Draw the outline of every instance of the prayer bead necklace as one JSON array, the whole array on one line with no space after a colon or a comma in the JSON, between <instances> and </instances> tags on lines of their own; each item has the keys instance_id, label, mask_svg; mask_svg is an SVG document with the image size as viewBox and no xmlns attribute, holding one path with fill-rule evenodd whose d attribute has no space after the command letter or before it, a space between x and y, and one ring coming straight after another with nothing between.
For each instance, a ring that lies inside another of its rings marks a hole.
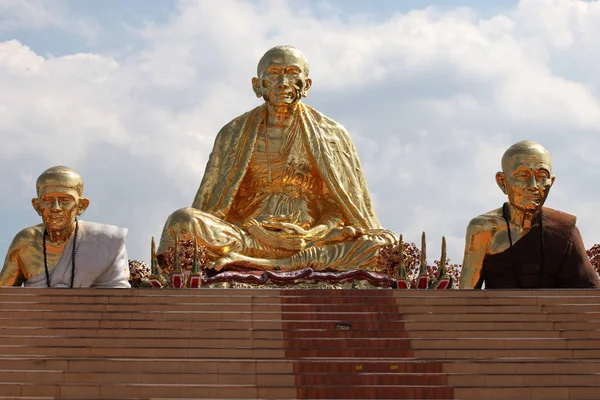
<instances>
[{"instance_id":1,"label":"prayer bead necklace","mask_svg":"<svg viewBox=\"0 0 600 400\"><path fill-rule=\"evenodd\" d=\"M511 257L512 264L515 276L516 285L518 288L522 288L520 281L517 277L516 259L513 248L513 242L510 227L509 216L509 207L508 203L504 203L503 208L503 216L506 223L509 241ZM540 232L541 254L541 268L540 272L539 281L540 288L542 288L545 265L545 245L544 228L542 211L541 208L539 214Z\"/></svg>"},{"instance_id":2,"label":"prayer bead necklace","mask_svg":"<svg viewBox=\"0 0 600 400\"><path fill-rule=\"evenodd\" d=\"M78 221L76 217L75 222L74 238L73 243L72 258L71 281L70 286L72 289L74 285L75 267L75 257L77 240L78 230ZM46 238L48 234L46 229L44 229L43 240L43 250L45 273L46 277L47 287L51 287L48 267L47 260L47 253Z\"/></svg>"}]
</instances>

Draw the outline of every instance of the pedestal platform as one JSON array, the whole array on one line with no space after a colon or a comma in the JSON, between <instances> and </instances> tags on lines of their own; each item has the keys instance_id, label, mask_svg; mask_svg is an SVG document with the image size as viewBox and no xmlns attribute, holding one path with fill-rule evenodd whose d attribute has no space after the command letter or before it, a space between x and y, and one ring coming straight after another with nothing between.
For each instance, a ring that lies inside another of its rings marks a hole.
<instances>
[{"instance_id":1,"label":"pedestal platform","mask_svg":"<svg viewBox=\"0 0 600 400\"><path fill-rule=\"evenodd\" d=\"M43 289L1 288L0 293L0 399L140 399L205 399L209 398L314 399L359 398L400 399L600 399L600 292L591 290L495 291L341 290L143 290Z\"/></svg>"}]
</instances>

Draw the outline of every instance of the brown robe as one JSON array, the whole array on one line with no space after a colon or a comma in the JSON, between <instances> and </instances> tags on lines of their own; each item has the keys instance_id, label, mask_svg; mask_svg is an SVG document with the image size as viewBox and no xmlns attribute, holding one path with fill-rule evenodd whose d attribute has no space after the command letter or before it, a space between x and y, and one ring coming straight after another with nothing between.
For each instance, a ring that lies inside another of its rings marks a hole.
<instances>
[{"instance_id":1,"label":"brown robe","mask_svg":"<svg viewBox=\"0 0 600 400\"><path fill-rule=\"evenodd\" d=\"M545 253L542 257L542 251L541 234L539 222L533 226L531 230L510 248L500 253L486 255L483 262L481 279L478 288L485 281L485 289L574 288L600 288L600 280L586 253L580 233L575 224L577 217L549 208L543 208L544 242ZM543 257L545 261L543 275L541 270Z\"/></svg>"}]
</instances>

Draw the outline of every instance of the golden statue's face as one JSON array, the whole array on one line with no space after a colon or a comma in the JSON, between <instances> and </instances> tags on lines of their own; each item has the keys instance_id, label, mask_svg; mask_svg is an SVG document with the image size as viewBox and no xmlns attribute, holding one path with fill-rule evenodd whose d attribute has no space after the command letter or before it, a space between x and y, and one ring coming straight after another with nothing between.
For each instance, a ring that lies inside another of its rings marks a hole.
<instances>
[{"instance_id":1,"label":"golden statue's face","mask_svg":"<svg viewBox=\"0 0 600 400\"><path fill-rule=\"evenodd\" d=\"M514 153L505 163L504 171L497 174L497 182L504 193L508 195L509 203L516 208L525 211L537 211L542 207L548 195L555 178L551 174L552 165L550 157L548 153L536 147Z\"/></svg>"},{"instance_id":2,"label":"golden statue's face","mask_svg":"<svg viewBox=\"0 0 600 400\"><path fill-rule=\"evenodd\" d=\"M303 56L291 51L280 51L270 54L267 58L259 77L253 79L254 90L259 97L263 97L268 104L275 106L291 105L297 103L301 98L306 96L311 84L311 80L307 75L305 69L306 62Z\"/></svg>"},{"instance_id":3,"label":"golden statue's face","mask_svg":"<svg viewBox=\"0 0 600 400\"><path fill-rule=\"evenodd\" d=\"M48 230L61 230L66 229L74 224L75 218L83 212L87 206L81 200L87 200L80 197L77 192L71 188L57 187L47 187L42 189L37 199L32 200L35 209L42 218L45 225Z\"/></svg>"}]
</instances>

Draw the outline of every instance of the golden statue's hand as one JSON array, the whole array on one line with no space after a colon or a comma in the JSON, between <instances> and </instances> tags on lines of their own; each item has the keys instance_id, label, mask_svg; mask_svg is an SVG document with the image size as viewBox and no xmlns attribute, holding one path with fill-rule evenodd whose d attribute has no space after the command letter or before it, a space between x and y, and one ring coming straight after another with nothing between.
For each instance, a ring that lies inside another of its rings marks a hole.
<instances>
[{"instance_id":1,"label":"golden statue's hand","mask_svg":"<svg viewBox=\"0 0 600 400\"><path fill-rule=\"evenodd\" d=\"M332 229L324 236L318 239L311 242L311 245L322 245L328 243L345 241L359 238L364 234L364 230L362 228L349 226L343 227L336 227Z\"/></svg>"},{"instance_id":2,"label":"golden statue's hand","mask_svg":"<svg viewBox=\"0 0 600 400\"><path fill-rule=\"evenodd\" d=\"M305 237L309 235L309 231L308 231L297 225L291 223L285 222L271 221L261 222L262 227L268 230L280 232L288 235L293 236Z\"/></svg>"},{"instance_id":3,"label":"golden statue's hand","mask_svg":"<svg viewBox=\"0 0 600 400\"><path fill-rule=\"evenodd\" d=\"M250 234L251 233L255 237L264 243L276 248L283 248L288 250L297 251L301 250L305 247L306 243L304 239L304 236L290 235L279 229L278 223L259 222L255 220L247 220L244 225ZM272 228L265 228L267 224L272 224ZM289 227L286 229L293 229ZM288 224L293 226L293 224Z\"/></svg>"}]
</instances>

